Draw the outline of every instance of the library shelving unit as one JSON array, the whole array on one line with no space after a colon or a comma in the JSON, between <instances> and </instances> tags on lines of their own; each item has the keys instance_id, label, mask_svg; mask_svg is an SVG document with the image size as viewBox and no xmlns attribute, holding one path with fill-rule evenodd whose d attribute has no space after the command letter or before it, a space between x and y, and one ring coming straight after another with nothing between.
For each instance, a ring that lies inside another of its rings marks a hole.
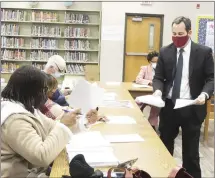
<instances>
[{"instance_id":1,"label":"library shelving unit","mask_svg":"<svg viewBox=\"0 0 215 178\"><path fill-rule=\"evenodd\" d=\"M66 75L85 76L85 67L95 67L95 65L99 66L100 50L100 45L101 11L66 9L62 10L58 9L22 8L7 8L1 7L1 74L10 74L21 65L30 64L42 70L44 67L49 57L55 54L61 55L65 60L67 64L67 68Z\"/></svg>"}]
</instances>

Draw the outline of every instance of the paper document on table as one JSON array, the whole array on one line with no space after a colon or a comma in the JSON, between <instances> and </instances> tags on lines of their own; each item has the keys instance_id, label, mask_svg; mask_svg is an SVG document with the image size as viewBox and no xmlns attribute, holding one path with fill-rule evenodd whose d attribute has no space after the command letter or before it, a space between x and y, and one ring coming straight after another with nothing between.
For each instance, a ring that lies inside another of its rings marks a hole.
<instances>
[{"instance_id":1,"label":"paper document on table","mask_svg":"<svg viewBox=\"0 0 215 178\"><path fill-rule=\"evenodd\" d=\"M117 95L116 93L112 92L108 92L104 93L103 101L104 100L115 100Z\"/></svg>"},{"instance_id":2,"label":"paper document on table","mask_svg":"<svg viewBox=\"0 0 215 178\"><path fill-rule=\"evenodd\" d=\"M72 139L70 140L69 144L66 145L67 149L71 151L72 150L79 150L92 148L101 147L106 147L110 146L110 142L106 141L99 131L90 131L88 132L84 132L77 134L73 135Z\"/></svg>"},{"instance_id":3,"label":"paper document on table","mask_svg":"<svg viewBox=\"0 0 215 178\"><path fill-rule=\"evenodd\" d=\"M105 123L110 124L136 124L136 122L132 117L126 116L107 116L108 121Z\"/></svg>"},{"instance_id":4,"label":"paper document on table","mask_svg":"<svg viewBox=\"0 0 215 178\"><path fill-rule=\"evenodd\" d=\"M120 82L106 82L106 85L118 85L118 86L122 83Z\"/></svg>"},{"instance_id":5,"label":"paper document on table","mask_svg":"<svg viewBox=\"0 0 215 178\"><path fill-rule=\"evenodd\" d=\"M96 83L92 84L88 82L85 80L79 80L76 85L73 89L73 91L70 96L69 95L67 102L68 100L69 105L73 107L74 108L81 108L82 113L85 114L91 109L95 109L97 107L102 103L104 95L104 89L99 87Z\"/></svg>"},{"instance_id":6,"label":"paper document on table","mask_svg":"<svg viewBox=\"0 0 215 178\"><path fill-rule=\"evenodd\" d=\"M163 100L162 101L161 97L159 97L152 95L143 95L145 96L140 96L135 99L137 101L141 103L143 103L154 106L161 108L165 106L165 104Z\"/></svg>"},{"instance_id":7,"label":"paper document on table","mask_svg":"<svg viewBox=\"0 0 215 178\"><path fill-rule=\"evenodd\" d=\"M105 107L120 108L133 108L133 104L128 100L105 100L101 103L100 107Z\"/></svg>"},{"instance_id":8,"label":"paper document on table","mask_svg":"<svg viewBox=\"0 0 215 178\"><path fill-rule=\"evenodd\" d=\"M115 156L113 152L113 148L111 146L110 142L103 137L100 132L96 131L92 131L94 132L85 132L74 135L73 136L69 143L69 144L66 145L66 149L69 161L69 162L78 154L83 154L88 164L93 167L114 166L118 165L119 161L118 160Z\"/></svg>"},{"instance_id":9,"label":"paper document on table","mask_svg":"<svg viewBox=\"0 0 215 178\"><path fill-rule=\"evenodd\" d=\"M176 101L174 109L177 109L192 105L195 105L196 101L197 100L183 99L176 99Z\"/></svg>"},{"instance_id":10,"label":"paper document on table","mask_svg":"<svg viewBox=\"0 0 215 178\"><path fill-rule=\"evenodd\" d=\"M135 88L153 88L151 86L142 84L133 84L131 85Z\"/></svg>"},{"instance_id":11,"label":"paper document on table","mask_svg":"<svg viewBox=\"0 0 215 178\"><path fill-rule=\"evenodd\" d=\"M113 143L121 143L136 142L141 142L145 140L138 134L122 134L120 135L105 135L104 138L110 142Z\"/></svg>"},{"instance_id":12,"label":"paper document on table","mask_svg":"<svg viewBox=\"0 0 215 178\"><path fill-rule=\"evenodd\" d=\"M69 152L68 155L69 162L78 154L83 154L87 163L92 167L100 167L117 166L119 164L119 160L116 157L113 152L108 151L94 152L88 152L82 151L84 152L78 151L80 152Z\"/></svg>"}]
</instances>

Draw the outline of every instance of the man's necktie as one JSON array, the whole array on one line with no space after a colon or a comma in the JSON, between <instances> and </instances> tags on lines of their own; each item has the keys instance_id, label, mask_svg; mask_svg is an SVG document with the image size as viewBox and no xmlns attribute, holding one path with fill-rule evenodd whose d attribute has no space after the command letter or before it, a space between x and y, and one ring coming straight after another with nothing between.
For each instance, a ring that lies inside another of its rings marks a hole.
<instances>
[{"instance_id":1,"label":"man's necktie","mask_svg":"<svg viewBox=\"0 0 215 178\"><path fill-rule=\"evenodd\" d=\"M183 63L183 55L184 49L180 49L179 53L180 52L178 59L176 70L176 74L175 75L173 88L172 93L172 100L174 104L176 101L176 99L180 98L180 94L181 82L182 77Z\"/></svg>"}]
</instances>

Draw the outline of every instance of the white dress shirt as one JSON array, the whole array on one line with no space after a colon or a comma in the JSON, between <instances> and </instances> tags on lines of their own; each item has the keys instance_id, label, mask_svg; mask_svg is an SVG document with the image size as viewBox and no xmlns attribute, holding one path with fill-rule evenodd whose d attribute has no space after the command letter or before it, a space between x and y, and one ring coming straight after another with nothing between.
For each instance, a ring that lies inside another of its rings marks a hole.
<instances>
[{"instance_id":1,"label":"white dress shirt","mask_svg":"<svg viewBox=\"0 0 215 178\"><path fill-rule=\"evenodd\" d=\"M183 54L182 52L183 58L183 63L182 76L181 81L180 94L180 98L183 99L191 99L190 89L189 82L189 65L190 57L191 45L191 41L190 39L186 47L183 48L184 50ZM171 98L172 96L172 92L173 86L170 90L169 95L168 93L168 98ZM177 61L178 63L178 59L180 52L179 53L180 48L177 48ZM173 84L174 86L174 83Z\"/></svg>"},{"instance_id":2,"label":"white dress shirt","mask_svg":"<svg viewBox=\"0 0 215 178\"><path fill-rule=\"evenodd\" d=\"M180 95L180 99L191 99L190 89L189 82L189 65L191 49L191 41L189 38L188 44L183 48L184 50L183 54L182 52L183 58L183 63L182 76L181 80ZM173 87L171 87L167 98L171 99L172 95L172 91ZM180 52L179 52L181 48L177 48L177 61L178 63L178 59ZM209 98L208 94L204 92L201 93L204 93L206 96L206 98ZM174 81L173 84L174 86Z\"/></svg>"}]
</instances>

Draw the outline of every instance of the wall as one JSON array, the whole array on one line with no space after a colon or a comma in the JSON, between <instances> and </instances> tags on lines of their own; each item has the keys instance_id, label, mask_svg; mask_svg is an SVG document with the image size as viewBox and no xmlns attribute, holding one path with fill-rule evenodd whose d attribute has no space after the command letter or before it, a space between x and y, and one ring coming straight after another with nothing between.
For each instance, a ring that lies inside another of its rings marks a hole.
<instances>
[{"instance_id":1,"label":"wall","mask_svg":"<svg viewBox=\"0 0 215 178\"><path fill-rule=\"evenodd\" d=\"M196 40L195 39L195 33L196 17L199 15L214 15L214 2L199 2L200 6L200 9L196 9L196 2L152 2L152 6L146 6L140 5L140 2L102 2L102 31L109 26L118 26L120 32L119 36L124 36L125 20L125 13L136 13L159 14L164 14L164 20L163 45L168 45L171 41L171 24L175 17L183 15L189 17L192 22L192 28L193 32L192 39ZM123 57L124 43L124 39L117 41L110 41L103 38L101 40L101 73L100 77L101 81L122 81L123 65Z\"/></svg>"}]
</instances>

